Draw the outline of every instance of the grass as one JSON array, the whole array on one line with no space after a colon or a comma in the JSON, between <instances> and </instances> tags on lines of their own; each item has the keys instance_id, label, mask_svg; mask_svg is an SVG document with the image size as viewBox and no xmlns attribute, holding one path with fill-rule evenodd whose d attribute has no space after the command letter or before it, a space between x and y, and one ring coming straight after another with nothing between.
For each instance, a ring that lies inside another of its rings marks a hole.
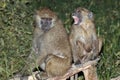
<instances>
[{"instance_id":1,"label":"grass","mask_svg":"<svg viewBox=\"0 0 120 80\"><path fill-rule=\"evenodd\" d=\"M64 23L65 27L68 32L72 22L71 14L74 9L80 6L83 7L87 8L93 12L95 16L95 22L98 36L102 37L103 41L103 47L101 53L101 59L97 66L98 67L98 71L99 79L102 80L110 80L111 77L115 77L119 75L120 75L120 1L118 0L14 0L3 0L1 1L0 2L0 80L8 80L8 79L12 74L13 73L20 70L25 63L26 57L30 52L31 50L31 45L32 37L33 25L32 27L33 21L33 15L35 10L40 7L48 7L50 8L57 13L59 17Z\"/></svg>"}]
</instances>

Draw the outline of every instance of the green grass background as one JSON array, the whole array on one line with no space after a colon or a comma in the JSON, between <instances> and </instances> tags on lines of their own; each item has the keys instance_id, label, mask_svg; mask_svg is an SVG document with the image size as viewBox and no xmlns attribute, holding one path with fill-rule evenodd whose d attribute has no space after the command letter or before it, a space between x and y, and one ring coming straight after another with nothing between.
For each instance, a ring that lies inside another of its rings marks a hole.
<instances>
[{"instance_id":1,"label":"green grass background","mask_svg":"<svg viewBox=\"0 0 120 80\"><path fill-rule=\"evenodd\" d=\"M40 7L48 7L50 8L57 13L59 17L64 23L65 28L68 32L72 22L71 14L74 9L78 7L84 7L90 10L94 13L95 17L95 20L96 28L98 36L102 37L103 41L103 46L102 50L101 59L97 66L98 70L99 79L102 80L110 80L111 77L115 77L119 75L120 75L120 0L0 0L0 80L8 80L8 79L12 74L13 73L22 69L24 64L25 64L26 56L30 53L31 49L32 36L33 32L33 15L36 9Z\"/></svg>"}]
</instances>

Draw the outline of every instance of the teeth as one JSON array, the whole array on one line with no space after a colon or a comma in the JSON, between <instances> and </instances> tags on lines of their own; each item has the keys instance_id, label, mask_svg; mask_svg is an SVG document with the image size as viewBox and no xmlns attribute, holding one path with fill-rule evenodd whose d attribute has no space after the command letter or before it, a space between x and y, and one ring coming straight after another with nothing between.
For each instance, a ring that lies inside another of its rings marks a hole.
<instances>
[{"instance_id":1,"label":"teeth","mask_svg":"<svg viewBox=\"0 0 120 80\"><path fill-rule=\"evenodd\" d=\"M74 18L78 18L76 16L72 16Z\"/></svg>"},{"instance_id":2,"label":"teeth","mask_svg":"<svg viewBox=\"0 0 120 80\"><path fill-rule=\"evenodd\" d=\"M74 24L78 24L79 18L75 16L72 16L74 20Z\"/></svg>"}]
</instances>

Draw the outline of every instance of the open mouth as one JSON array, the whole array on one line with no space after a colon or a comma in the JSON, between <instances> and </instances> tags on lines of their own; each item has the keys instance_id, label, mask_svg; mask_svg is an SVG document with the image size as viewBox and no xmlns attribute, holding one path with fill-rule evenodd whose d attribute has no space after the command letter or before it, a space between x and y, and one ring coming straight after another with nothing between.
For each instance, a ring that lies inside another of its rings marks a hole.
<instances>
[{"instance_id":1,"label":"open mouth","mask_svg":"<svg viewBox=\"0 0 120 80\"><path fill-rule=\"evenodd\" d=\"M74 20L74 24L78 24L79 22L79 18L76 16L72 16Z\"/></svg>"}]
</instances>

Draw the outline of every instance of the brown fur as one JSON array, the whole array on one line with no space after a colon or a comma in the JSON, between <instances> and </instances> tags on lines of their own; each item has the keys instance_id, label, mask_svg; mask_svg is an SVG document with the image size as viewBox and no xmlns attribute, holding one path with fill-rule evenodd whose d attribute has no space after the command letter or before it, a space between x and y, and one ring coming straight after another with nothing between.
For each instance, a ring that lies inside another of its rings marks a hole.
<instances>
[{"instance_id":1,"label":"brown fur","mask_svg":"<svg viewBox=\"0 0 120 80\"><path fill-rule=\"evenodd\" d=\"M85 80L98 80L96 67L97 66L93 65L87 69L83 70L84 76L85 76Z\"/></svg>"},{"instance_id":2,"label":"brown fur","mask_svg":"<svg viewBox=\"0 0 120 80\"><path fill-rule=\"evenodd\" d=\"M91 60L89 59L93 59L98 56L98 55L100 51L101 47L100 45L100 49L98 45L102 42L98 39L98 37L97 36L95 27L94 22L94 17L90 11L84 8L78 7L80 8L77 8L73 14L73 16L78 15L76 16L80 16L79 19L80 20L81 20L79 24L73 24L71 28L71 30L70 37L69 37L72 48L72 51L75 64L76 63L81 63ZM89 15L91 14L91 16L87 16Z\"/></svg>"},{"instance_id":3,"label":"brown fur","mask_svg":"<svg viewBox=\"0 0 120 80\"><path fill-rule=\"evenodd\" d=\"M63 26L62 21L57 18L56 14L49 9L48 8L45 8L38 10L35 15L35 24L36 24L35 26L33 40L33 51L30 55L28 59L28 63L32 70L35 66L39 66L47 73L46 77L44 75L44 78L53 77L57 76L61 76L65 74L67 72L71 65L71 59L72 61L71 52L70 45L68 40L68 36L64 27ZM44 32L39 26L41 25L37 24L40 22L39 18L52 18L53 22L52 20L53 25L50 25L51 28L48 31ZM42 64L44 64L45 65L41 67ZM41 77L42 79L42 75L41 73ZM35 63L37 64L32 64Z\"/></svg>"}]
</instances>

